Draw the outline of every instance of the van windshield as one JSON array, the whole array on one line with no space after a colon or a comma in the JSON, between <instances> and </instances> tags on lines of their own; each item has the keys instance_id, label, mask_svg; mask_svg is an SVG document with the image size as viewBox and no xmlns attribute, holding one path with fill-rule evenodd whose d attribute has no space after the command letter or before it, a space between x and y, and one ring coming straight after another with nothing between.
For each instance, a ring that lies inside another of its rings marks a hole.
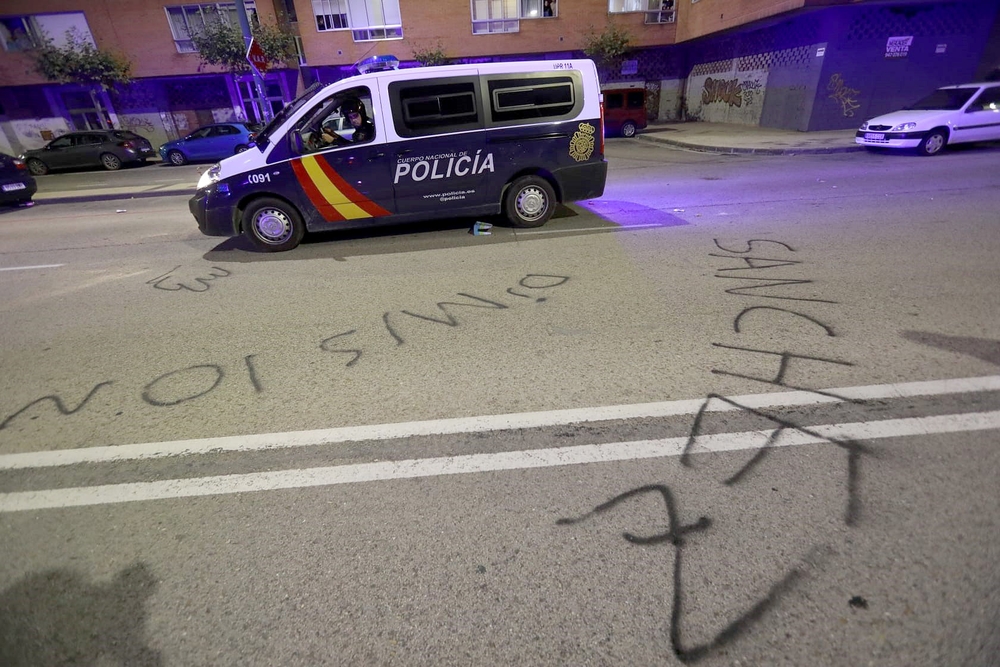
<instances>
[{"instance_id":1,"label":"van windshield","mask_svg":"<svg viewBox=\"0 0 1000 667\"><path fill-rule=\"evenodd\" d=\"M268 145L271 134L287 120L287 119L306 104L323 88L323 84L316 82L308 88L297 98L293 101L285 105L274 117L257 135L255 139L256 145L262 149Z\"/></svg>"}]
</instances>

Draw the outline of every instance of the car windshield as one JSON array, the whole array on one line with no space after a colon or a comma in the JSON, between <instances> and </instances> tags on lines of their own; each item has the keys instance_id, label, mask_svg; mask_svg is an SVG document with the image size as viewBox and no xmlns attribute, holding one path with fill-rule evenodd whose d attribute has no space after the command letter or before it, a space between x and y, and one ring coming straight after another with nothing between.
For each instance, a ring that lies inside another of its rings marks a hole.
<instances>
[{"instance_id":1,"label":"car windshield","mask_svg":"<svg viewBox=\"0 0 1000 667\"><path fill-rule=\"evenodd\" d=\"M939 89L924 98L913 104L904 108L906 110L958 110L970 99L977 89L973 88L953 88L949 89Z\"/></svg>"},{"instance_id":2,"label":"car windshield","mask_svg":"<svg viewBox=\"0 0 1000 667\"><path fill-rule=\"evenodd\" d=\"M284 121L311 100L324 86L319 82L316 82L307 89L296 99L283 107L265 127L260 132L256 137L255 141L256 145L262 149L268 144L271 133L275 131Z\"/></svg>"}]
</instances>

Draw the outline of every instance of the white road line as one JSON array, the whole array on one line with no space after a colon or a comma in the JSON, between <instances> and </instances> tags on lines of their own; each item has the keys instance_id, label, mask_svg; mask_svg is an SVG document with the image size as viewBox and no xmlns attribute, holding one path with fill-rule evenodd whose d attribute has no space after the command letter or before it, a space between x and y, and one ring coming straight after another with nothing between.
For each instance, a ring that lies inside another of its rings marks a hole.
<instances>
[{"instance_id":1,"label":"white road line","mask_svg":"<svg viewBox=\"0 0 1000 667\"><path fill-rule=\"evenodd\" d=\"M6 267L0 268L0 271L32 270L35 269L56 268L64 266L66 264L48 264L46 265L18 266L16 267Z\"/></svg>"},{"instance_id":2,"label":"white road line","mask_svg":"<svg viewBox=\"0 0 1000 667\"><path fill-rule=\"evenodd\" d=\"M590 228L556 229L526 231L516 230L516 235L546 234L563 233L571 233L589 231L626 231L632 229L662 227L663 225L656 223L645 224L614 226L609 226Z\"/></svg>"},{"instance_id":3,"label":"white road line","mask_svg":"<svg viewBox=\"0 0 1000 667\"><path fill-rule=\"evenodd\" d=\"M384 440L420 436L509 430L601 421L696 414L706 399L689 399L676 401L499 415L494 415L288 432L84 448L0 455L0 470L47 467L235 451L254 451L323 445L345 442ZM1000 390L1000 375L969 378L826 389L822 391L849 399L862 400L940 395ZM801 406L842 402L839 398L808 391L792 391L726 397L743 406L757 409ZM719 400L712 400L706 410L713 412L734 411L740 409Z\"/></svg>"},{"instance_id":4,"label":"white road line","mask_svg":"<svg viewBox=\"0 0 1000 667\"><path fill-rule=\"evenodd\" d=\"M206 496L437 476L555 467L580 464L679 456L687 441L686 437L531 450L394 461L220 476L0 494L0 513ZM817 426L809 427L817 435L785 430L771 446L794 446L828 443L830 438L845 440L864 440L974 431L1000 428L1000 411ZM692 452L697 453L731 451L760 448L773 431L764 430L701 436L697 437Z\"/></svg>"}]
</instances>

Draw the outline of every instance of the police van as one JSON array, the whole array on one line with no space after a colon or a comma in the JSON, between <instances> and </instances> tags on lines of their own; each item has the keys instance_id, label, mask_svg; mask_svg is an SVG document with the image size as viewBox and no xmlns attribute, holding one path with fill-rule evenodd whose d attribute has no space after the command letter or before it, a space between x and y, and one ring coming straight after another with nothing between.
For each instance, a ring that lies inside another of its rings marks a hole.
<instances>
[{"instance_id":1,"label":"police van","mask_svg":"<svg viewBox=\"0 0 1000 667\"><path fill-rule=\"evenodd\" d=\"M315 85L283 108L257 136L255 147L212 166L202 176L189 206L203 234L217 236L243 235L264 251L284 251L296 247L306 233L448 217L503 215L515 227L538 227L550 219L558 203L602 196L607 175L600 87L594 62L583 59L397 69L394 58L381 56L359 67L361 74L325 86Z\"/></svg>"}]
</instances>

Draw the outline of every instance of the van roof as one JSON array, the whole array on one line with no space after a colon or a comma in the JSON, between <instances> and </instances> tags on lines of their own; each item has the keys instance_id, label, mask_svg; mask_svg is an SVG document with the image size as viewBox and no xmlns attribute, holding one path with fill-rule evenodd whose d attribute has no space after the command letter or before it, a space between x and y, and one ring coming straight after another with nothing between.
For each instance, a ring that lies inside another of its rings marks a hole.
<instances>
[{"instance_id":1,"label":"van roof","mask_svg":"<svg viewBox=\"0 0 1000 667\"><path fill-rule=\"evenodd\" d=\"M413 67L375 71L368 74L359 74L352 78L364 76L369 77L408 78L414 75L415 71L432 76L441 74L474 69L484 74L570 70L579 70L596 71L596 66L591 59L561 59L559 60L543 60L455 64L431 66Z\"/></svg>"}]
</instances>

